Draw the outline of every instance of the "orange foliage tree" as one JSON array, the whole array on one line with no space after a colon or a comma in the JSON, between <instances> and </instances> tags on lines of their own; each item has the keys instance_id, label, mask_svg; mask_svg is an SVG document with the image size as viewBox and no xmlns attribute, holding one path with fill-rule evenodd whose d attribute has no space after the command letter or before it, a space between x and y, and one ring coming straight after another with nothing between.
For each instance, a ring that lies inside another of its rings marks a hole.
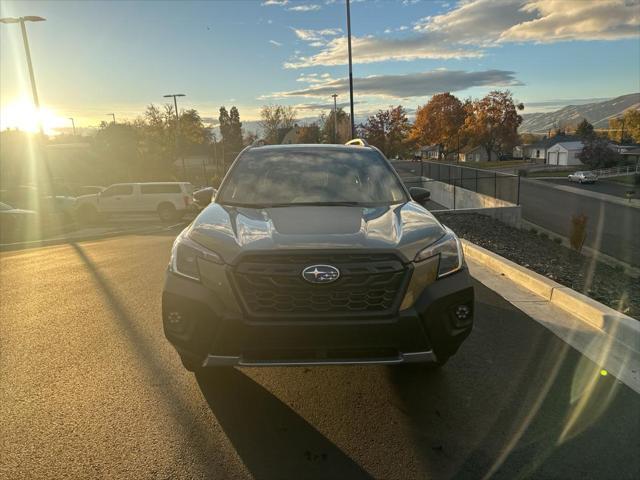
<instances>
[{"instance_id":1,"label":"orange foliage tree","mask_svg":"<svg viewBox=\"0 0 640 480\"><path fill-rule=\"evenodd\" d=\"M458 150L461 141L460 134L465 121L465 105L456 97L448 93L441 93L433 96L428 103L417 109L416 118L409 137L419 146L432 145L436 144L440 146L440 150L443 158L449 153Z\"/></svg>"}]
</instances>

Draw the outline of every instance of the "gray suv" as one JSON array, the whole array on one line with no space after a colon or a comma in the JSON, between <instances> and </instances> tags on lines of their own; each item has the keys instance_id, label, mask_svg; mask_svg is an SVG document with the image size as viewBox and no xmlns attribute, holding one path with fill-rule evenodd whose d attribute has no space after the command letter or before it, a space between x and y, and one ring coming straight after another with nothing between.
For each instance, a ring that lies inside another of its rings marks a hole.
<instances>
[{"instance_id":1,"label":"gray suv","mask_svg":"<svg viewBox=\"0 0 640 480\"><path fill-rule=\"evenodd\" d=\"M287 145L248 147L240 153L222 183L217 196L175 240L162 297L163 323L166 337L177 350L185 367L191 371L210 366L365 364L397 364L421 362L442 366L472 331L474 292L458 237L422 206L430 192L416 187L407 190L389 162L378 149L363 144L359 146L321 145Z\"/></svg>"}]
</instances>

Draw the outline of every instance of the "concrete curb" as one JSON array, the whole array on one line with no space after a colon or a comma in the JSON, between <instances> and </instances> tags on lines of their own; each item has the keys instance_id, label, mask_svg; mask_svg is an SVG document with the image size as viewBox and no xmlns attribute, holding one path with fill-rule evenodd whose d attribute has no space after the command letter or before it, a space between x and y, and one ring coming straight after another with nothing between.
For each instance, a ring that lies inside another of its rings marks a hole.
<instances>
[{"instance_id":1,"label":"concrete curb","mask_svg":"<svg viewBox=\"0 0 640 480\"><path fill-rule=\"evenodd\" d=\"M636 352L640 352L640 321L616 311L586 296L560 284L466 240L462 240L464 252L466 256L507 277L519 285L531 291L543 299L564 310L581 321L599 329Z\"/></svg>"}]
</instances>

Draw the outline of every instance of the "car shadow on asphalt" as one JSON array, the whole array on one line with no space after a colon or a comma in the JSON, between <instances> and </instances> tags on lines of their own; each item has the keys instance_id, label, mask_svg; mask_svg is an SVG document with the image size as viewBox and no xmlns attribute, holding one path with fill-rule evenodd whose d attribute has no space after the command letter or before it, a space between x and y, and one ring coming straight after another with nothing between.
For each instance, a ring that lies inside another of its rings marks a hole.
<instances>
[{"instance_id":1,"label":"car shadow on asphalt","mask_svg":"<svg viewBox=\"0 0 640 480\"><path fill-rule=\"evenodd\" d=\"M323 478L368 479L372 477L338 447L288 406L266 389L239 370L232 368L214 368L199 372L196 376L197 382L207 403L247 468L255 478L301 478L308 479Z\"/></svg>"}]
</instances>

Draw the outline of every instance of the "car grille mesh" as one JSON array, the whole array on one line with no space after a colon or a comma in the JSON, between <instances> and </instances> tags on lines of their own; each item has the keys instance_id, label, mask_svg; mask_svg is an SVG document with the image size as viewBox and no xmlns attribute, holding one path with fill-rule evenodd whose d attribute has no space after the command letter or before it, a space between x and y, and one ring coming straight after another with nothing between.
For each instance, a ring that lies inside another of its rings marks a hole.
<instances>
[{"instance_id":1,"label":"car grille mesh","mask_svg":"<svg viewBox=\"0 0 640 480\"><path fill-rule=\"evenodd\" d=\"M233 271L234 281L241 300L249 314L256 317L330 317L391 314L397 309L404 286L407 269L394 254L340 254L318 255L246 255ZM302 270L314 264L331 265L341 270L340 279L328 284L312 284L302 278Z\"/></svg>"}]
</instances>

